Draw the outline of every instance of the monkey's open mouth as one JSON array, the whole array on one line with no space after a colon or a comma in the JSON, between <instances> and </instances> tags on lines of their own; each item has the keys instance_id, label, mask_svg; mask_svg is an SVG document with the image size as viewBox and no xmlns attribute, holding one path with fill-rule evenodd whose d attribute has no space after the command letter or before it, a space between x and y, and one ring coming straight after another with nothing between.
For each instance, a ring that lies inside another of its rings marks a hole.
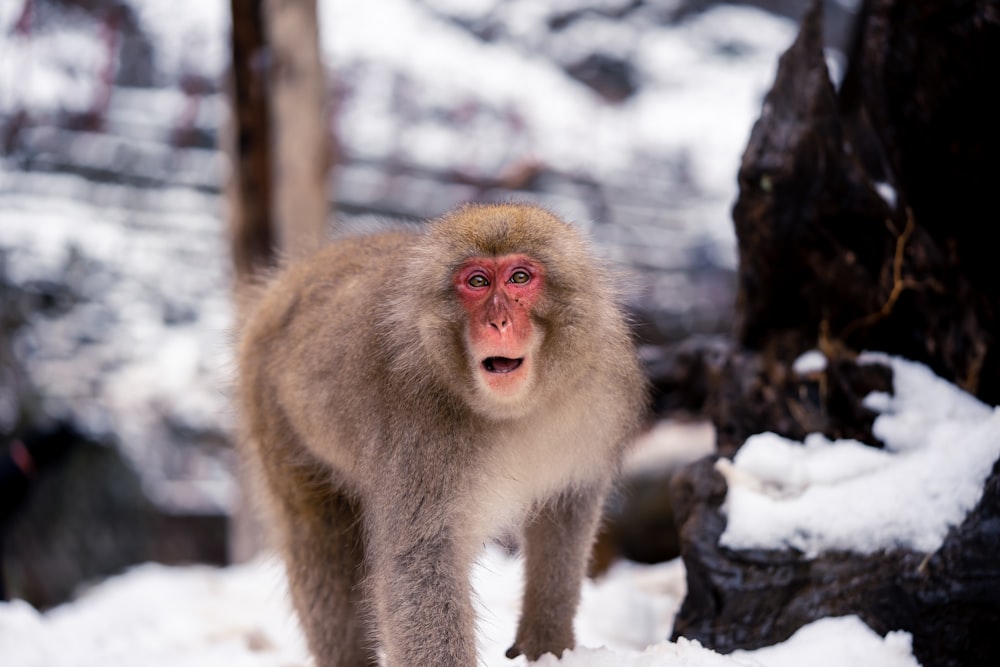
<instances>
[{"instance_id":1,"label":"monkey's open mouth","mask_svg":"<svg viewBox=\"0 0 1000 667\"><path fill-rule=\"evenodd\" d=\"M521 366L523 359L514 359L503 357L488 357L482 363L485 370L491 373L509 373L515 370Z\"/></svg>"}]
</instances>

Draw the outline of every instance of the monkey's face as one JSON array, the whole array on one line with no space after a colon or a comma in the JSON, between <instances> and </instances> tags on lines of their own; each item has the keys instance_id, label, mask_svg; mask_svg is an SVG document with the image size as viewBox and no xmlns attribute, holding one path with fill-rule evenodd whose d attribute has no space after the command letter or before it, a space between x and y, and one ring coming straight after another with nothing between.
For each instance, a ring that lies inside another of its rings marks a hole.
<instances>
[{"instance_id":1,"label":"monkey's face","mask_svg":"<svg viewBox=\"0 0 1000 667\"><path fill-rule=\"evenodd\" d=\"M464 262L454 274L454 287L467 316L467 342L479 392L499 406L515 404L527 394L533 384L536 364L535 356L540 344L540 333L532 321L531 312L545 289L545 277L542 265L524 254L511 254L498 257L473 257Z\"/></svg>"}]
</instances>

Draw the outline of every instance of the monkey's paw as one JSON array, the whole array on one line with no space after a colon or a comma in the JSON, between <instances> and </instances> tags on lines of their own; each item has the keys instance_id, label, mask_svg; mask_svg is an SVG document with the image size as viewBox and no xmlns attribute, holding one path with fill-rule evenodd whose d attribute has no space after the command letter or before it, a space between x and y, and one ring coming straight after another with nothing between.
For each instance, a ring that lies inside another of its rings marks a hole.
<instances>
[{"instance_id":1,"label":"monkey's paw","mask_svg":"<svg viewBox=\"0 0 1000 667\"><path fill-rule=\"evenodd\" d=\"M566 649L573 648L575 643L572 632L557 638L550 635L543 637L518 637L512 646L506 651L505 656L510 659L523 655L530 661L535 661L546 653L550 653L559 658Z\"/></svg>"}]
</instances>

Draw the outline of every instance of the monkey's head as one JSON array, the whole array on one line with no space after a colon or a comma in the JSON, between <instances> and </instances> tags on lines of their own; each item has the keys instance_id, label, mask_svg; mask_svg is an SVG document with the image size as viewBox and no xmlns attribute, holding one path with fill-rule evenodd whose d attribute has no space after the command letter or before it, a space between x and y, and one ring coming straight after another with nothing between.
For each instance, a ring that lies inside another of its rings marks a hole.
<instances>
[{"instance_id":1,"label":"monkey's head","mask_svg":"<svg viewBox=\"0 0 1000 667\"><path fill-rule=\"evenodd\" d=\"M396 327L405 326L403 317L410 316L409 327L415 326L421 352L409 355L408 372L416 371L412 364L422 358L430 362L423 371L432 373L477 414L499 419L522 416L557 391L567 389L588 370L578 360L595 358L596 341L609 340L604 331L620 322L606 275L592 259L584 240L576 230L552 214L531 204L465 205L431 223L412 255L405 274L412 277L394 306Z\"/></svg>"}]
</instances>

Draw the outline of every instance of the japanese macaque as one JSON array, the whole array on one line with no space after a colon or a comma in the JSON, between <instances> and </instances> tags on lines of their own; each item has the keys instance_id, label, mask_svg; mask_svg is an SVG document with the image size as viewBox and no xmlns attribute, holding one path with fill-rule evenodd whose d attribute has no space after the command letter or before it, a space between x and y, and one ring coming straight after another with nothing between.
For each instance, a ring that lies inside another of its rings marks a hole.
<instances>
[{"instance_id":1,"label":"japanese macaque","mask_svg":"<svg viewBox=\"0 0 1000 667\"><path fill-rule=\"evenodd\" d=\"M480 547L494 535L517 534L526 560L523 608L509 657L559 654L574 645L573 620L604 497L646 409L646 385L611 277L592 256L577 230L533 204L462 206L418 232L390 232L338 241L305 261L287 268L263 291L247 319L238 347L239 385L247 450L261 480L289 577L292 598L318 666L377 665L381 651L390 667L468 667L478 664L469 573Z\"/></svg>"}]
</instances>

